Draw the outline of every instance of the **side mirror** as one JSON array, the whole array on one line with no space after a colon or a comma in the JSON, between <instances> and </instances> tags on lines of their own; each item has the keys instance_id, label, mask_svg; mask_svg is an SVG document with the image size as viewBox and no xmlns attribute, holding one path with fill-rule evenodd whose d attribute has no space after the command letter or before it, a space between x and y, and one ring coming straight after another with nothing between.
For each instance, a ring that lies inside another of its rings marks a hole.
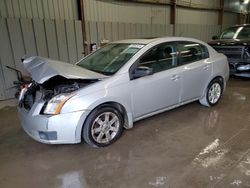
<instances>
[{"instance_id":1,"label":"side mirror","mask_svg":"<svg viewBox=\"0 0 250 188\"><path fill-rule=\"evenodd\" d=\"M220 38L219 37L215 35L212 37L212 40L216 40Z\"/></svg>"},{"instance_id":2,"label":"side mirror","mask_svg":"<svg viewBox=\"0 0 250 188\"><path fill-rule=\"evenodd\" d=\"M137 67L134 71L132 75L133 77L133 79L134 79L150 75L154 74L153 73L153 69L145 66L141 66Z\"/></svg>"}]
</instances>

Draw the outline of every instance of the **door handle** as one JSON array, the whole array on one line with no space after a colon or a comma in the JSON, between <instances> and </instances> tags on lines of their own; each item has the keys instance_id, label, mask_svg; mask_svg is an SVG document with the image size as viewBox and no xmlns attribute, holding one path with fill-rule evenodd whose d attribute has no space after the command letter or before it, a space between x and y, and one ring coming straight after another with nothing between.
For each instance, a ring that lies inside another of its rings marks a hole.
<instances>
[{"instance_id":1,"label":"door handle","mask_svg":"<svg viewBox=\"0 0 250 188\"><path fill-rule=\"evenodd\" d=\"M205 65L203 68L203 70L208 70L210 66L209 65Z\"/></svg>"},{"instance_id":2,"label":"door handle","mask_svg":"<svg viewBox=\"0 0 250 188\"><path fill-rule=\"evenodd\" d=\"M171 78L172 81L176 81L181 77L178 75L173 75Z\"/></svg>"}]
</instances>

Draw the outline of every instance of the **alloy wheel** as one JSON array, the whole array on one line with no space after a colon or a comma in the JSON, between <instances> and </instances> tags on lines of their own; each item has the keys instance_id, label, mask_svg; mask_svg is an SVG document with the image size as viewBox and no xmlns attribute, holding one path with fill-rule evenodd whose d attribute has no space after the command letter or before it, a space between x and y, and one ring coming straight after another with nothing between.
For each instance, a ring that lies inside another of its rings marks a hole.
<instances>
[{"instance_id":1,"label":"alloy wheel","mask_svg":"<svg viewBox=\"0 0 250 188\"><path fill-rule=\"evenodd\" d=\"M208 98L210 103L213 104L217 103L220 98L221 94L221 87L219 83L215 82L216 83L213 83L209 89L208 94Z\"/></svg>"},{"instance_id":2,"label":"alloy wheel","mask_svg":"<svg viewBox=\"0 0 250 188\"><path fill-rule=\"evenodd\" d=\"M115 138L119 131L120 123L118 116L115 113L111 112L103 112L95 118L91 127L91 134L94 141L101 144L105 144L108 143Z\"/></svg>"}]
</instances>

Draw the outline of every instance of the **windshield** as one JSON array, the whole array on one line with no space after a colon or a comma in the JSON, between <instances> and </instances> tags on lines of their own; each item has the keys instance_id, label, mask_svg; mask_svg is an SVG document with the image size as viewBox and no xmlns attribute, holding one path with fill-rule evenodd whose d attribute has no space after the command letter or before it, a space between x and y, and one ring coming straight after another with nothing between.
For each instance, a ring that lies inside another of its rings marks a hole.
<instances>
[{"instance_id":1,"label":"windshield","mask_svg":"<svg viewBox=\"0 0 250 188\"><path fill-rule=\"evenodd\" d=\"M232 27L227 29L221 34L220 39L241 39L250 38L250 27L248 26L243 26L241 27Z\"/></svg>"},{"instance_id":2,"label":"windshield","mask_svg":"<svg viewBox=\"0 0 250 188\"><path fill-rule=\"evenodd\" d=\"M109 44L91 54L87 57L86 58L81 60L77 65L92 71L100 73L106 75L112 75L118 71L126 62L131 59L131 57L135 55L140 49L144 47L144 45L140 44L127 44L123 43L119 44L112 43L114 44Z\"/></svg>"}]
</instances>

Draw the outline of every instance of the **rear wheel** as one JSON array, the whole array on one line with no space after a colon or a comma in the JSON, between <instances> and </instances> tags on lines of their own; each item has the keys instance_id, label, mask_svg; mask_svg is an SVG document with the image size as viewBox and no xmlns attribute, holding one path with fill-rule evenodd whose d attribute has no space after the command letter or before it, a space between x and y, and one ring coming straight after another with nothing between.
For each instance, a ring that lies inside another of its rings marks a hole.
<instances>
[{"instance_id":1,"label":"rear wheel","mask_svg":"<svg viewBox=\"0 0 250 188\"><path fill-rule=\"evenodd\" d=\"M115 142L121 135L123 130L123 126L124 122L121 113L117 110L111 107L102 107L102 108L94 110L88 117L84 125L83 132L82 134L85 141L85 142L94 147L104 147L109 145Z\"/></svg>"},{"instance_id":2,"label":"rear wheel","mask_svg":"<svg viewBox=\"0 0 250 188\"><path fill-rule=\"evenodd\" d=\"M223 83L220 78L215 78L217 79L212 80L208 86L207 89L205 96L201 99L200 98L200 103L203 105L210 107L216 105L219 101L221 97L223 89Z\"/></svg>"}]
</instances>

